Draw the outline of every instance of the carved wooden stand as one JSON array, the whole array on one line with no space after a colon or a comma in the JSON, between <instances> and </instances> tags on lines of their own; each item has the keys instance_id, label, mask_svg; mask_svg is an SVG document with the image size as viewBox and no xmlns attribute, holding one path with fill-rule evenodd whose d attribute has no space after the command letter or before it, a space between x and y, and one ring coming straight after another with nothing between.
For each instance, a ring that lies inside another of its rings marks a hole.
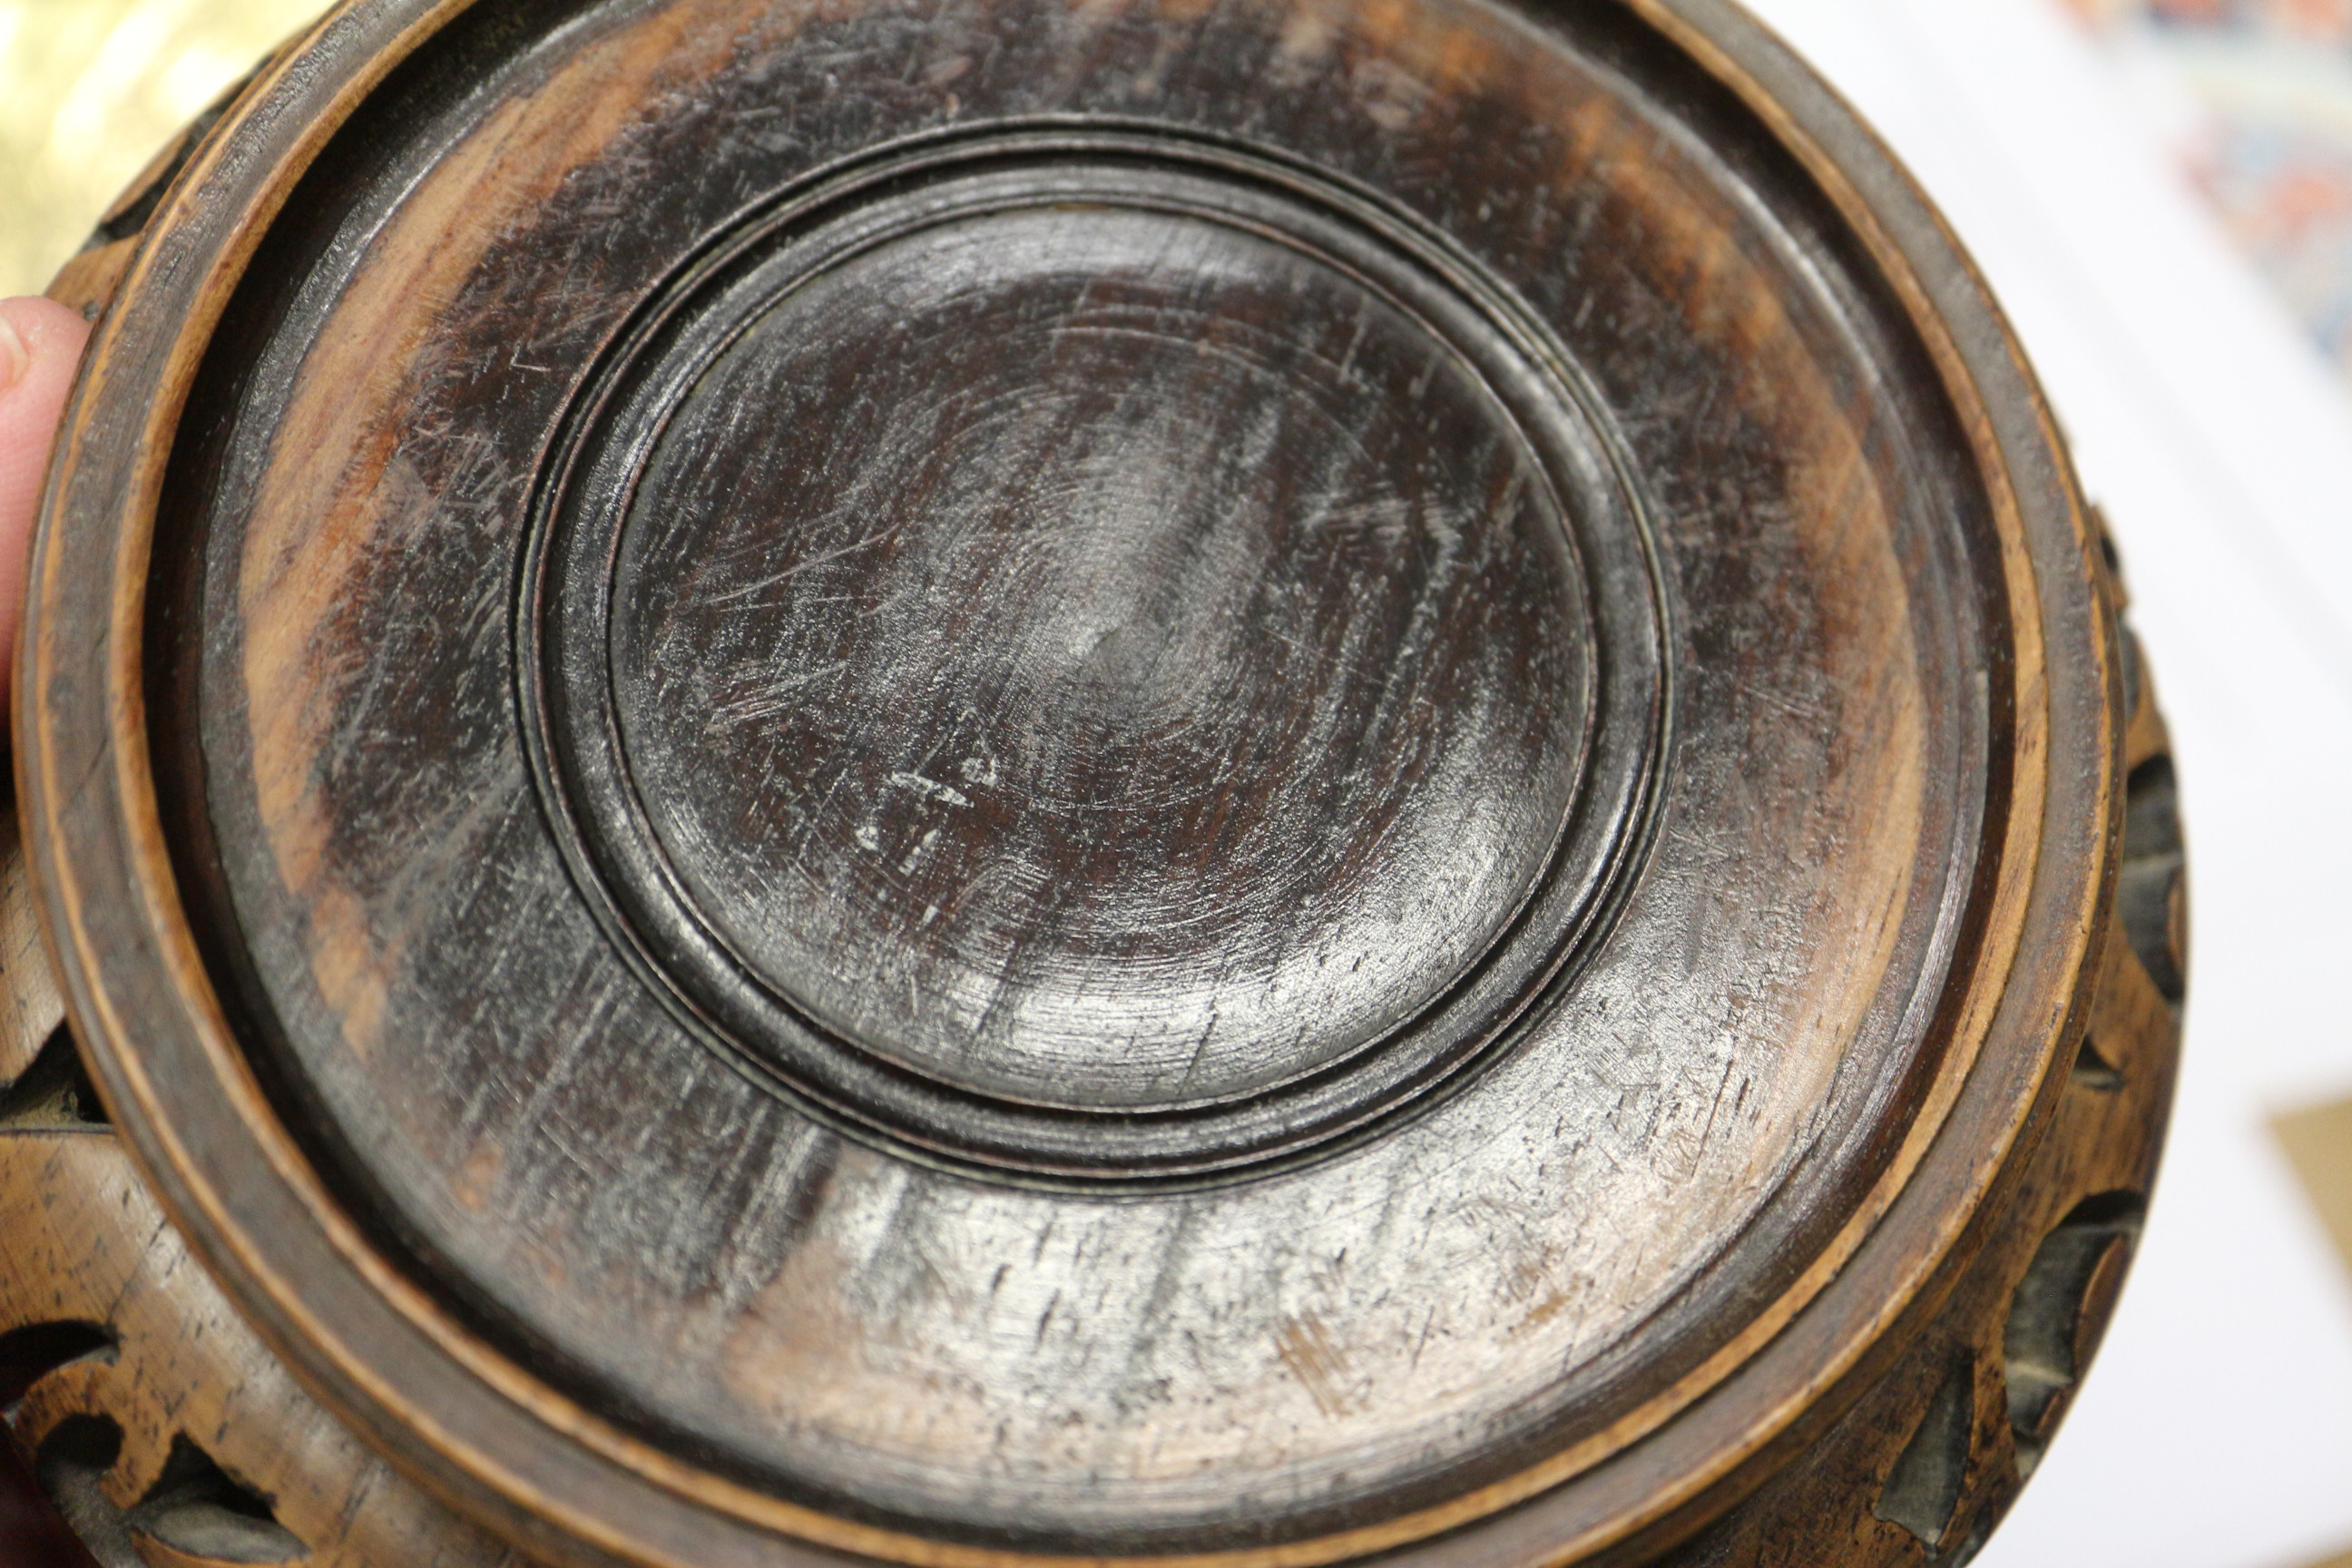
<instances>
[{"instance_id":1,"label":"carved wooden stand","mask_svg":"<svg viewBox=\"0 0 2352 1568\"><path fill-rule=\"evenodd\" d=\"M1736 9L1706 0L1528 4L376 0L339 8L131 194L57 289L102 320L61 447L33 576L16 749L26 837L1 857L0 1392L45 1489L106 1568L139 1563L1212 1565L1958 1563L1974 1552L2043 1451L2104 1328L2143 1214L2172 1086L2183 956L2181 853L2166 742L2107 547L1997 311L1923 199L1838 101Z\"/></svg>"}]
</instances>

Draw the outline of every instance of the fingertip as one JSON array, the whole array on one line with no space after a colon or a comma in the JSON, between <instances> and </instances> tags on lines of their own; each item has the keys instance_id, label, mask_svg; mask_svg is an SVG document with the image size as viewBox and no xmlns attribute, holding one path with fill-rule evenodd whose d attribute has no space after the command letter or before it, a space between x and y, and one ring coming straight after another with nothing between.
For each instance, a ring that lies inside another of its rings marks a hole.
<instances>
[{"instance_id":1,"label":"fingertip","mask_svg":"<svg viewBox=\"0 0 2352 1568\"><path fill-rule=\"evenodd\" d=\"M89 332L89 325L74 311L45 298L0 299L0 550L6 548L6 530L27 526L50 445Z\"/></svg>"},{"instance_id":2,"label":"fingertip","mask_svg":"<svg viewBox=\"0 0 2352 1568\"><path fill-rule=\"evenodd\" d=\"M0 300L0 405L15 402L20 394L55 378L60 366L68 382L89 333L89 326L77 311L40 296Z\"/></svg>"},{"instance_id":3,"label":"fingertip","mask_svg":"<svg viewBox=\"0 0 2352 1568\"><path fill-rule=\"evenodd\" d=\"M5 695L22 601L27 553L51 447L90 329L79 313L44 298L0 300L0 696Z\"/></svg>"}]
</instances>

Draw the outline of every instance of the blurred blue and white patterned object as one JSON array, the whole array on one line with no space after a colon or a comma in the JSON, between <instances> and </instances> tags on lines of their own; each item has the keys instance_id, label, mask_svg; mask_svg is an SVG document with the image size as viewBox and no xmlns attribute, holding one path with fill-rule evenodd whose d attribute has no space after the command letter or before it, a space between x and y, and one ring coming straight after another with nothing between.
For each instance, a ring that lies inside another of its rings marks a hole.
<instances>
[{"instance_id":1,"label":"blurred blue and white patterned object","mask_svg":"<svg viewBox=\"0 0 2352 1568\"><path fill-rule=\"evenodd\" d=\"M2099 36L2192 182L2321 351L2352 377L2352 0L2069 0Z\"/></svg>"}]
</instances>

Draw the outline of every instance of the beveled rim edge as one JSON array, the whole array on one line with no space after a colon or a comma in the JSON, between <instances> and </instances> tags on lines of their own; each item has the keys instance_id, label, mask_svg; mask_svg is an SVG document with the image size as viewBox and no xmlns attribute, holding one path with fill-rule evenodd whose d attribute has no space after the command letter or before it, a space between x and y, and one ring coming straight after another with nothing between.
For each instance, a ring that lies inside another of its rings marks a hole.
<instances>
[{"instance_id":1,"label":"beveled rim edge","mask_svg":"<svg viewBox=\"0 0 2352 1568\"><path fill-rule=\"evenodd\" d=\"M347 0L263 78L209 141L148 232L194 230L198 260L144 247L119 297L127 308L147 290L192 307L177 322L118 308L102 325L76 392L44 505L32 605L22 640L17 761L27 835L43 874L45 922L106 1092L152 1184L237 1301L322 1395L385 1449L541 1552L553 1518L583 1545L647 1563L682 1562L658 1530L628 1530L581 1509L426 1413L328 1327L229 1212L212 1170L160 1114L164 1103L122 1005L176 1001L180 1024L270 1158L267 1177L302 1205L351 1279L513 1412L593 1451L538 1465L545 1481L609 1487L614 1465L707 1518L712 1510L759 1530L727 1562L848 1551L946 1567L1087 1561L1291 1568L1409 1544L1538 1497L1543 1504L1493 1522L1549 1536L1531 1556L1494 1540L1512 1560L1564 1561L1628 1534L1699 1497L1827 1394L1937 1273L2043 1101L2058 1045L2084 1006L2084 959L2102 927L2111 832L2090 844L2084 878L2061 878L2039 850L2116 815L2115 758L2085 717L2095 707L2112 735L2117 706L2078 497L2045 404L1990 292L1916 185L1842 102L1761 27L1718 0L1620 0L1738 96L1797 157L1863 241L1927 342L1974 446L2000 523L2016 632L2035 634L2018 671L2020 721L2059 720L2052 735L2021 735L2021 762L2053 778L2040 821L2012 811L1995 924L2015 940L1988 944L1952 1060L1879 1186L1801 1284L1779 1306L1659 1401L1687 1415L1692 1399L1735 1428L1640 1508L1612 1506L1620 1487L1565 1486L1634 1468L1654 1482L1665 1447L1693 1447L1691 1421L1631 1417L1518 1477L1383 1524L1264 1551L1123 1559L1058 1557L969 1548L856 1527L698 1475L666 1479L621 1437L447 1322L337 1214L251 1081L184 928L146 772L140 655L146 547L173 429L213 318L295 176L383 75L473 0ZM60 520L84 504L113 531L110 633L67 648L50 626L63 562ZM137 943L100 969L87 892L95 868L63 845L94 832L143 921ZM1855 1301L1864 1268L1840 1270L1895 1214L1922 1208L1927 1238L1885 1292ZM2057 921L2075 981L2044 959L2027 999L2007 985L2025 931ZM1760 1411L1734 1414L1722 1398L1772 1362L1800 1358L1812 1370ZM94 454L91 426L142 392L130 459ZM48 681L71 662L102 678L107 701L60 715ZM1972 1148L1936 1148L1966 1091L1997 1136ZM2041 643L2053 628L2075 647L2070 694L2053 691ZM338 78L330 49L357 32L383 40ZM1974 1070L1996 1035L2011 1048L1998 1084ZM208 177L237 183L235 210L200 190ZM2091 767L2050 770L2053 740ZM68 783L65 741L80 740L82 771ZM135 987L119 971L126 956L150 984Z\"/></svg>"}]
</instances>

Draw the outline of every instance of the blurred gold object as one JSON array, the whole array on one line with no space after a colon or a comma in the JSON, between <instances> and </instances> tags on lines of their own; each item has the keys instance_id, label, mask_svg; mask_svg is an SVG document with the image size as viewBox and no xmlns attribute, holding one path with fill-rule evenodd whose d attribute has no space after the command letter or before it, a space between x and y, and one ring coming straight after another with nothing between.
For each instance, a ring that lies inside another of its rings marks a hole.
<instances>
[{"instance_id":1,"label":"blurred gold object","mask_svg":"<svg viewBox=\"0 0 2352 1568\"><path fill-rule=\"evenodd\" d=\"M2352 1266L2352 1098L2297 1110L2273 1118L2273 1128L2348 1268ZM2342 1568L2352 1568L2352 1552L2347 1554Z\"/></svg>"},{"instance_id":2,"label":"blurred gold object","mask_svg":"<svg viewBox=\"0 0 2352 1568\"><path fill-rule=\"evenodd\" d=\"M324 0L0 0L0 296L39 292L62 263L78 250L110 202L162 145L276 45L317 16Z\"/></svg>"}]
</instances>

